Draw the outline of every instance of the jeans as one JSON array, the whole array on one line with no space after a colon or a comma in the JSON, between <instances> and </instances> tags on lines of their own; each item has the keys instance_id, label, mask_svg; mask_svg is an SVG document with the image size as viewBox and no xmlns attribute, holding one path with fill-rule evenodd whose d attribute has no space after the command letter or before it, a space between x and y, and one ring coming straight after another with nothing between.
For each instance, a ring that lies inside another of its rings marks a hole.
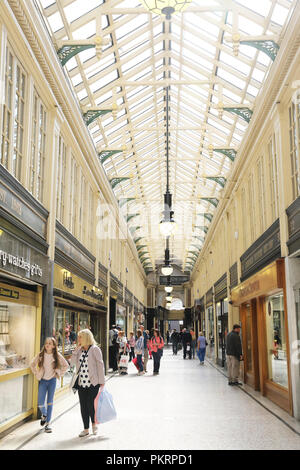
<instances>
[{"instance_id":1,"label":"jeans","mask_svg":"<svg viewBox=\"0 0 300 470\"><path fill-rule=\"evenodd\" d=\"M197 350L197 355L199 359L200 362L204 362L206 352L206 348L199 348L201 349Z\"/></svg>"},{"instance_id":2,"label":"jeans","mask_svg":"<svg viewBox=\"0 0 300 470\"><path fill-rule=\"evenodd\" d=\"M129 357L129 362L131 362L131 360L135 358L134 347L132 347L130 348Z\"/></svg>"},{"instance_id":3,"label":"jeans","mask_svg":"<svg viewBox=\"0 0 300 470\"><path fill-rule=\"evenodd\" d=\"M139 372L143 372L144 368L143 370L142 354L137 354L137 363L139 368Z\"/></svg>"},{"instance_id":4,"label":"jeans","mask_svg":"<svg viewBox=\"0 0 300 470\"><path fill-rule=\"evenodd\" d=\"M192 352L191 345L189 344L183 344L183 357L185 360L187 352L189 356L189 359L193 358L192 357ZM187 351L187 347L189 346L189 351Z\"/></svg>"},{"instance_id":5,"label":"jeans","mask_svg":"<svg viewBox=\"0 0 300 470\"><path fill-rule=\"evenodd\" d=\"M92 424L96 423L95 422L95 416L94 401L98 393L100 386L99 384L95 386L91 385L90 387L79 387L78 391L81 411L82 418L84 426L84 429L89 429L89 421L91 420Z\"/></svg>"},{"instance_id":6,"label":"jeans","mask_svg":"<svg viewBox=\"0 0 300 470\"><path fill-rule=\"evenodd\" d=\"M38 406L43 416L46 416L46 423L50 423L52 415L53 407L53 400L56 387L56 377L48 380L41 379L39 383L38 396ZM47 409L45 404L46 396L47 394Z\"/></svg>"},{"instance_id":7,"label":"jeans","mask_svg":"<svg viewBox=\"0 0 300 470\"><path fill-rule=\"evenodd\" d=\"M159 350L156 352L152 352L154 364L153 365L153 371L154 373L158 373L159 372L161 356L161 352Z\"/></svg>"},{"instance_id":8,"label":"jeans","mask_svg":"<svg viewBox=\"0 0 300 470\"><path fill-rule=\"evenodd\" d=\"M173 342L172 344L173 354L176 355L177 355L178 347L178 342Z\"/></svg>"},{"instance_id":9,"label":"jeans","mask_svg":"<svg viewBox=\"0 0 300 470\"><path fill-rule=\"evenodd\" d=\"M197 340L192 340L191 347L192 353L192 357L195 358L196 341Z\"/></svg>"}]
</instances>

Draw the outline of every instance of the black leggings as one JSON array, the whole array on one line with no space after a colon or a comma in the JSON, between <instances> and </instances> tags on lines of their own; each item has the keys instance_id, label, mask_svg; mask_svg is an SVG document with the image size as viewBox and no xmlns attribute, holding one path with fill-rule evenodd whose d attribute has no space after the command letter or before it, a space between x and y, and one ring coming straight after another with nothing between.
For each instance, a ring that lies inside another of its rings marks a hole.
<instances>
[{"instance_id":1,"label":"black leggings","mask_svg":"<svg viewBox=\"0 0 300 470\"><path fill-rule=\"evenodd\" d=\"M92 424L96 423L95 422L95 418L94 401L98 393L100 385L99 384L95 386L91 385L90 387L82 388L84 387L79 387L78 391L82 418L84 426L84 429L89 429L89 420L91 419Z\"/></svg>"}]
</instances>

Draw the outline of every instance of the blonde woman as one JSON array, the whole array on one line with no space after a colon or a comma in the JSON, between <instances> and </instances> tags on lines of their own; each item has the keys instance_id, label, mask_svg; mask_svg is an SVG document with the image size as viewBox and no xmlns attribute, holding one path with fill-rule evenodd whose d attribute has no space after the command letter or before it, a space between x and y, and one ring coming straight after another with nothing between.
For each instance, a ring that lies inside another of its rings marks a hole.
<instances>
[{"instance_id":1,"label":"blonde woman","mask_svg":"<svg viewBox=\"0 0 300 470\"><path fill-rule=\"evenodd\" d=\"M76 364L76 370L79 370L78 385L79 386L78 390L81 412L84 428L84 429L79 435L79 437L89 436L90 420L92 425L93 434L97 435L97 426L95 423L95 418L94 401L98 393L100 386L105 384L104 366L101 349L96 344L92 333L89 329L85 329L80 331L79 330L77 347L72 355L70 363L72 365Z\"/></svg>"},{"instance_id":2,"label":"blonde woman","mask_svg":"<svg viewBox=\"0 0 300 470\"><path fill-rule=\"evenodd\" d=\"M38 405L42 414L40 424L45 427L45 432L50 433L52 432L52 428L50 427L50 423L52 415L54 394L56 387L56 380L63 376L69 368L69 364L59 352L58 352L56 339L52 337L47 337L43 347L38 355L31 362L30 366L33 373L39 382L38 397ZM47 409L45 405L46 395L47 397Z\"/></svg>"}]
</instances>

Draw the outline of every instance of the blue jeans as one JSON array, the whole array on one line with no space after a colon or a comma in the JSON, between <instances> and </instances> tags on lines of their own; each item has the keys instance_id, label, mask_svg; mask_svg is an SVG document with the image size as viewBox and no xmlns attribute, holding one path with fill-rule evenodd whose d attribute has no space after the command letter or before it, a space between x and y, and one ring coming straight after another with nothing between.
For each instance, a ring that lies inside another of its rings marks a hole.
<instances>
[{"instance_id":1,"label":"blue jeans","mask_svg":"<svg viewBox=\"0 0 300 470\"><path fill-rule=\"evenodd\" d=\"M143 372L143 371L142 355L141 354L137 354L137 363L139 367L139 372Z\"/></svg>"},{"instance_id":2,"label":"blue jeans","mask_svg":"<svg viewBox=\"0 0 300 470\"><path fill-rule=\"evenodd\" d=\"M46 422L50 424L52 413L53 407L53 403L54 395L56 387L56 377L48 380L41 379L39 383L38 398L38 407L40 408L42 415L46 416ZM47 394L47 409L45 404L46 396Z\"/></svg>"},{"instance_id":3,"label":"blue jeans","mask_svg":"<svg viewBox=\"0 0 300 470\"><path fill-rule=\"evenodd\" d=\"M200 362L204 362L206 350L206 348L199 348L201 349L197 350L197 354L200 361Z\"/></svg>"}]
</instances>

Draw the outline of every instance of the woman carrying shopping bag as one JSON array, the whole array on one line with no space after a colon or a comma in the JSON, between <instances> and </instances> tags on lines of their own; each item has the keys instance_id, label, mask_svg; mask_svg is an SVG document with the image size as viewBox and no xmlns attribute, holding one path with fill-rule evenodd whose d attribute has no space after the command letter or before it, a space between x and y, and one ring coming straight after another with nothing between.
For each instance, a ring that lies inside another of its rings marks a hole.
<instances>
[{"instance_id":1,"label":"woman carrying shopping bag","mask_svg":"<svg viewBox=\"0 0 300 470\"><path fill-rule=\"evenodd\" d=\"M38 406L42 414L40 424L45 427L45 432L50 433L52 432L52 428L50 427L50 423L52 415L54 394L56 387L56 380L62 377L69 368L69 364L59 352L58 352L56 339L52 337L47 337L43 347L39 354L32 360L30 366L33 373L39 382L38 399ZM47 395L47 409L45 406L45 401Z\"/></svg>"},{"instance_id":2,"label":"woman carrying shopping bag","mask_svg":"<svg viewBox=\"0 0 300 470\"><path fill-rule=\"evenodd\" d=\"M150 347L151 347L154 364L153 365L153 375L158 375L159 373L161 357L162 357L163 353L164 342L162 337L158 329L154 329L154 335L151 340L150 343Z\"/></svg>"},{"instance_id":3,"label":"woman carrying shopping bag","mask_svg":"<svg viewBox=\"0 0 300 470\"><path fill-rule=\"evenodd\" d=\"M79 435L79 437L84 437L89 435L90 420L92 425L93 434L96 435L98 429L95 420L95 414L94 401L98 393L100 386L105 384L104 366L101 349L97 346L92 333L89 329L85 329L78 332L78 346L73 353L70 361L71 365L76 365L76 369L78 376L77 384L82 418L84 427L84 429Z\"/></svg>"}]
</instances>

